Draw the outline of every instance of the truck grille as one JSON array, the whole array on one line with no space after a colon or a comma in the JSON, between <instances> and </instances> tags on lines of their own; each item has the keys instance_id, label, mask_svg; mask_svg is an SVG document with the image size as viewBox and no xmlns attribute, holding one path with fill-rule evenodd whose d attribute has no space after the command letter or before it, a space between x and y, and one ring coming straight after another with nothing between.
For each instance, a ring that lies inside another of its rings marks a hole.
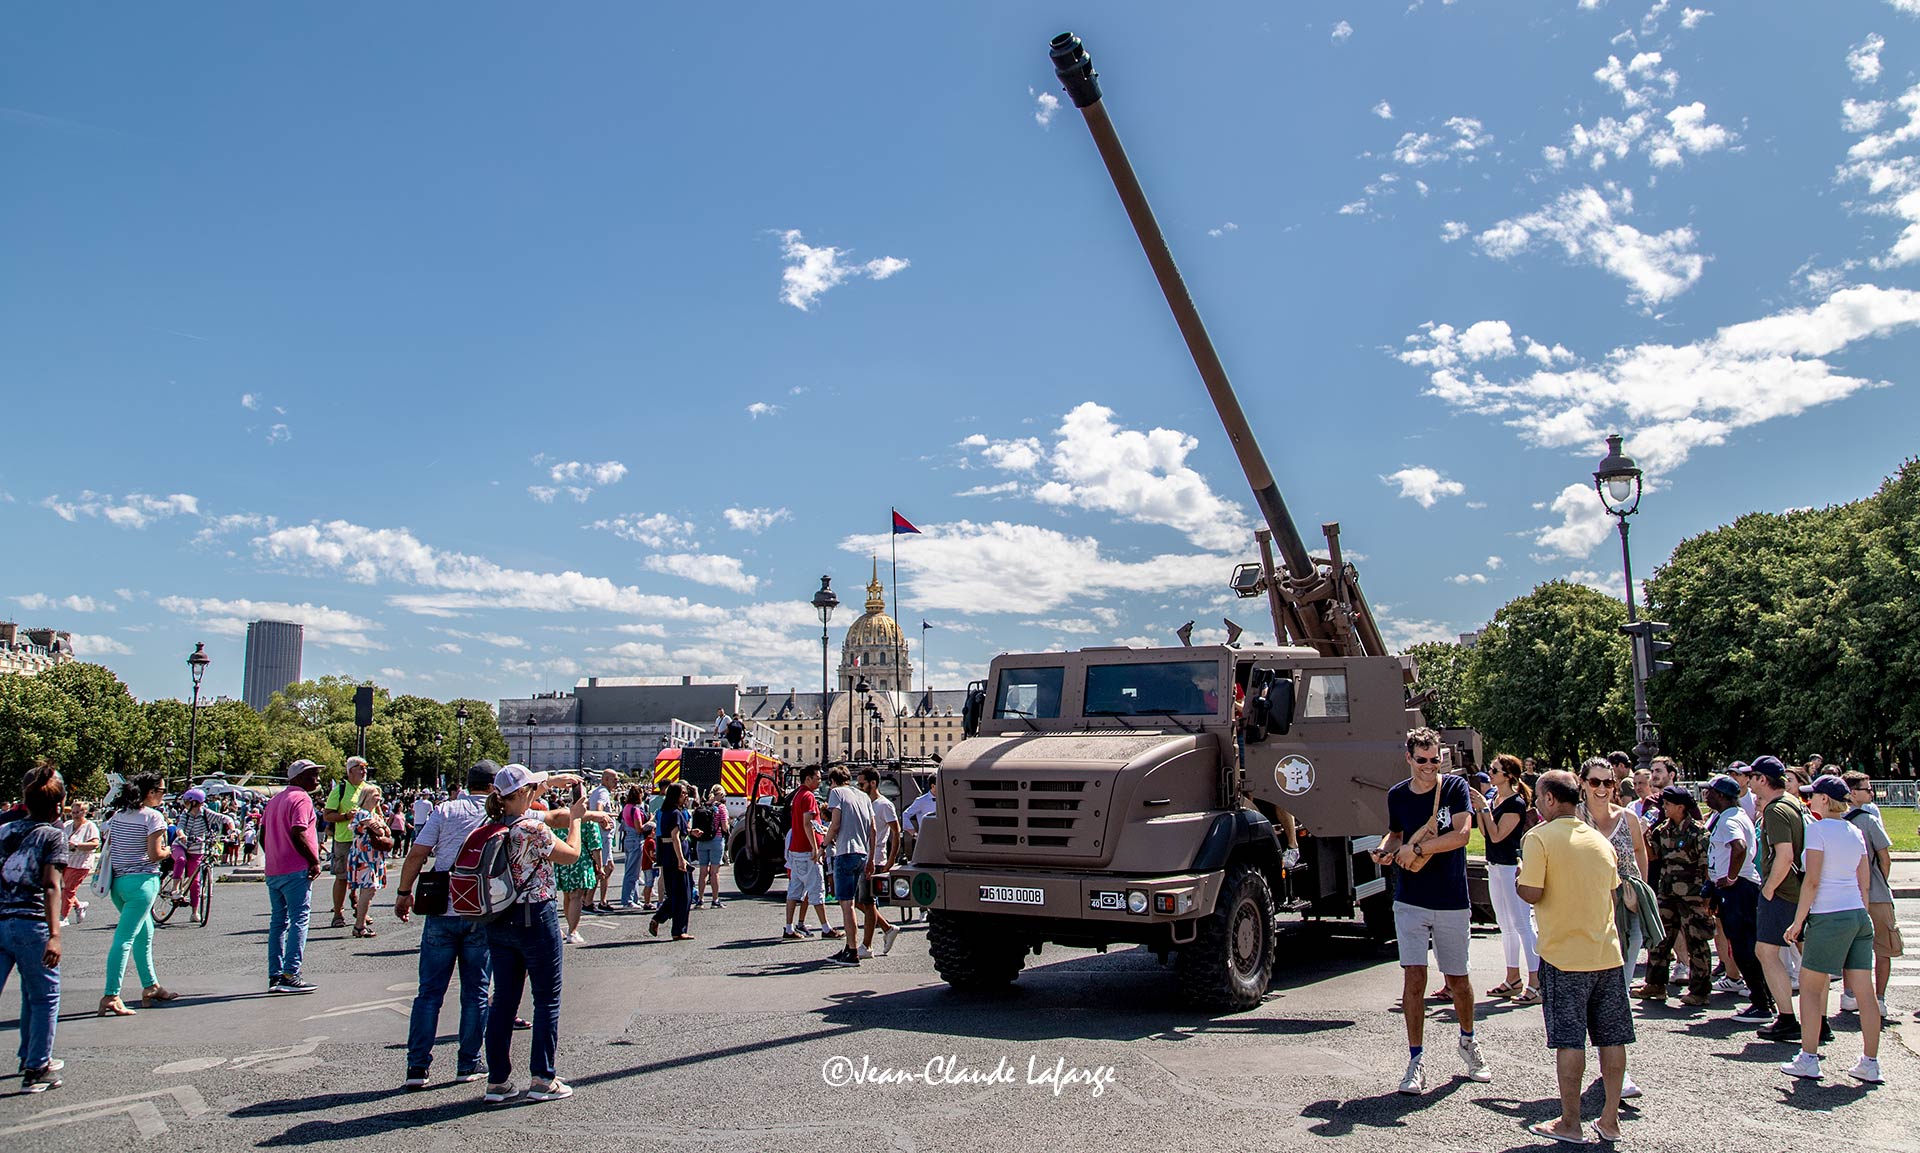
<instances>
[{"instance_id":1,"label":"truck grille","mask_svg":"<svg viewBox=\"0 0 1920 1153\"><path fill-rule=\"evenodd\" d=\"M959 785L947 815L950 850L957 860L971 857L1092 860L1104 857L1107 851L1103 843L1115 772L1103 771L1064 773L1033 773L1005 770L965 774L955 783Z\"/></svg>"}]
</instances>

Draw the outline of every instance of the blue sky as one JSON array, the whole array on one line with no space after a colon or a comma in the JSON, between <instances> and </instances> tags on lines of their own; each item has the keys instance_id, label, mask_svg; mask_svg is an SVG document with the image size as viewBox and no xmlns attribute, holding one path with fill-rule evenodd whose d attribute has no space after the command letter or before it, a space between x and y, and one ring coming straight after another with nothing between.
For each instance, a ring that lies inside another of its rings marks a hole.
<instances>
[{"instance_id":1,"label":"blue sky","mask_svg":"<svg viewBox=\"0 0 1920 1153\"><path fill-rule=\"evenodd\" d=\"M239 694L244 620L266 614L308 623L307 672L373 676L401 691L495 697L570 685L577 675L737 674L754 683L814 685L819 629L805 601L830 572L851 618L893 504L927 531L900 549L907 632L929 619L934 685L957 688L999 651L1168 638L1183 620L1262 622L1223 587L1251 546L1248 492L1076 111L1055 98L1045 41L1064 27L1083 35L1103 75L1109 106L1303 530L1338 519L1391 639L1452 636L1542 580L1565 575L1617 589L1618 555L1588 480L1607 431L1625 431L1653 481L1634 528L1643 572L1682 539L1751 510L1817 505L1864 496L1912 450L1920 238L1920 0L1346 3L737 7L724 14L638 6L372 5L21 10L0 53L0 214L7 226L0 365L11 446L0 462L0 613L69 629L144 696L183 693L185 653L207 640L213 691Z\"/></svg>"}]
</instances>

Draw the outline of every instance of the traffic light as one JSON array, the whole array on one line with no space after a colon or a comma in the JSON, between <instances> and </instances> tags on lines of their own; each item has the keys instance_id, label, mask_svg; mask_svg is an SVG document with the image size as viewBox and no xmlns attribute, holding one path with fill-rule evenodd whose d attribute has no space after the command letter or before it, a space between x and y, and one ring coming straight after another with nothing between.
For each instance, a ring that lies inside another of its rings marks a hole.
<instances>
[{"instance_id":1,"label":"traffic light","mask_svg":"<svg viewBox=\"0 0 1920 1153\"><path fill-rule=\"evenodd\" d=\"M1632 637L1633 663L1643 680L1649 680L1673 669L1673 663L1663 658L1675 647L1671 642L1660 639L1660 635L1670 631L1672 625L1662 622L1642 620L1620 626L1620 630Z\"/></svg>"}]
</instances>

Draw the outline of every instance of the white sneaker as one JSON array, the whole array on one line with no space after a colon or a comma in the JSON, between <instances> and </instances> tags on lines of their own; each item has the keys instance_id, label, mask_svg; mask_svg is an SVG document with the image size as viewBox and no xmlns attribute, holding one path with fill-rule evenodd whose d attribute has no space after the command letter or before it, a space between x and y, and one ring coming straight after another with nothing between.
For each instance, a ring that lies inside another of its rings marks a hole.
<instances>
[{"instance_id":1,"label":"white sneaker","mask_svg":"<svg viewBox=\"0 0 1920 1153\"><path fill-rule=\"evenodd\" d=\"M1884 998L1880 998L1876 1000L1883 1027L1887 1020L1889 1015L1889 1010L1886 1002Z\"/></svg>"},{"instance_id":2,"label":"white sneaker","mask_svg":"<svg viewBox=\"0 0 1920 1153\"><path fill-rule=\"evenodd\" d=\"M1457 1045L1470 1080L1481 1083L1491 1082L1493 1078L1490 1068L1484 1057L1477 1038L1469 1037L1462 1037Z\"/></svg>"},{"instance_id":3,"label":"white sneaker","mask_svg":"<svg viewBox=\"0 0 1920 1153\"><path fill-rule=\"evenodd\" d=\"M1850 993L1844 993L1840 1000L1840 1010L1844 1012L1858 1012L1858 1003L1856 998Z\"/></svg>"},{"instance_id":4,"label":"white sneaker","mask_svg":"<svg viewBox=\"0 0 1920 1153\"><path fill-rule=\"evenodd\" d=\"M1855 1079L1866 1083L1877 1084L1884 1082L1878 1059L1862 1056L1849 1071L1849 1075Z\"/></svg>"},{"instance_id":5,"label":"white sneaker","mask_svg":"<svg viewBox=\"0 0 1920 1153\"><path fill-rule=\"evenodd\" d=\"M1405 1074L1399 1083L1397 1091L1402 1094L1413 1095L1425 1094L1426 1088L1422 1057L1412 1057Z\"/></svg>"},{"instance_id":6,"label":"white sneaker","mask_svg":"<svg viewBox=\"0 0 1920 1153\"><path fill-rule=\"evenodd\" d=\"M1690 977L1690 967L1683 963L1675 963L1672 967L1670 978L1671 982L1676 985L1687 981Z\"/></svg>"},{"instance_id":7,"label":"white sneaker","mask_svg":"<svg viewBox=\"0 0 1920 1153\"><path fill-rule=\"evenodd\" d=\"M1782 1073L1791 1077L1807 1079L1817 1081L1822 1077L1820 1058L1801 1050L1792 1061L1781 1064L1778 1068Z\"/></svg>"},{"instance_id":8,"label":"white sneaker","mask_svg":"<svg viewBox=\"0 0 1920 1153\"><path fill-rule=\"evenodd\" d=\"M1750 989L1744 981L1734 979L1726 976L1722 976L1714 982L1713 988L1715 992L1726 994L1734 994L1740 996L1750 996Z\"/></svg>"},{"instance_id":9,"label":"white sneaker","mask_svg":"<svg viewBox=\"0 0 1920 1153\"><path fill-rule=\"evenodd\" d=\"M1283 850L1282 859L1283 869L1291 870L1298 867L1299 857L1299 853L1297 849L1291 848Z\"/></svg>"},{"instance_id":10,"label":"white sneaker","mask_svg":"<svg viewBox=\"0 0 1920 1153\"><path fill-rule=\"evenodd\" d=\"M880 952L880 956L889 956L900 934L901 930L896 926L883 931Z\"/></svg>"},{"instance_id":11,"label":"white sneaker","mask_svg":"<svg viewBox=\"0 0 1920 1153\"><path fill-rule=\"evenodd\" d=\"M1643 1096L1643 1091L1630 1077L1626 1077L1623 1081L1621 1096L1623 1100L1637 1099Z\"/></svg>"},{"instance_id":12,"label":"white sneaker","mask_svg":"<svg viewBox=\"0 0 1920 1153\"><path fill-rule=\"evenodd\" d=\"M857 955L859 959L871 959L874 955L868 947L863 946L857 949Z\"/></svg>"},{"instance_id":13,"label":"white sneaker","mask_svg":"<svg viewBox=\"0 0 1920 1153\"><path fill-rule=\"evenodd\" d=\"M84 922L89 903L83 901L77 903L74 914L74 920Z\"/></svg>"},{"instance_id":14,"label":"white sneaker","mask_svg":"<svg viewBox=\"0 0 1920 1153\"><path fill-rule=\"evenodd\" d=\"M573 1089L557 1076L545 1081L536 1078L526 1095L530 1100L540 1102L560 1100L573 1096Z\"/></svg>"}]
</instances>

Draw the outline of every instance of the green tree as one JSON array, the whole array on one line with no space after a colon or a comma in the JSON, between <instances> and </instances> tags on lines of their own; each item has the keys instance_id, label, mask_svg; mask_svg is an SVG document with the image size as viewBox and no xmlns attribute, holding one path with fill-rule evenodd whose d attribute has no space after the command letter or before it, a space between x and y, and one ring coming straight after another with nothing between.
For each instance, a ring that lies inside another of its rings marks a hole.
<instances>
[{"instance_id":1,"label":"green tree","mask_svg":"<svg viewBox=\"0 0 1920 1153\"><path fill-rule=\"evenodd\" d=\"M0 797L17 798L25 774L43 757L63 768L76 758L78 726L73 723L71 700L63 693L39 677L10 674L0 676ZM69 783L81 795L100 796L100 790L87 791Z\"/></svg>"},{"instance_id":2,"label":"green tree","mask_svg":"<svg viewBox=\"0 0 1920 1153\"><path fill-rule=\"evenodd\" d=\"M1625 618L1623 602L1592 589L1556 579L1503 606L1483 631L1466 665L1462 696L1465 716L1480 731L1490 750L1535 756L1551 767L1573 766L1581 757L1631 744L1631 692L1628 639L1617 630Z\"/></svg>"},{"instance_id":3,"label":"green tree","mask_svg":"<svg viewBox=\"0 0 1920 1153\"><path fill-rule=\"evenodd\" d=\"M105 789L108 772L125 771L134 759L144 730L141 709L125 685L112 671L101 665L75 661L45 670L36 677L45 687L67 698L67 715L72 722L72 750L58 763L70 789L83 796L99 796Z\"/></svg>"},{"instance_id":4,"label":"green tree","mask_svg":"<svg viewBox=\"0 0 1920 1153\"><path fill-rule=\"evenodd\" d=\"M1446 642L1424 642L1407 647L1403 653L1415 660L1419 677L1415 687L1417 692L1434 694L1422 710L1428 724L1437 728L1465 727L1467 723L1463 706L1464 682L1470 651L1458 643Z\"/></svg>"},{"instance_id":5,"label":"green tree","mask_svg":"<svg viewBox=\"0 0 1920 1153\"><path fill-rule=\"evenodd\" d=\"M464 768L481 759L489 759L503 765L512 760L507 744L500 730L494 708L488 702L470 698L460 698L446 703L450 710L457 710L464 706L469 716L463 728L466 745L455 757L452 753L453 736L449 737L449 750L451 762Z\"/></svg>"}]
</instances>

